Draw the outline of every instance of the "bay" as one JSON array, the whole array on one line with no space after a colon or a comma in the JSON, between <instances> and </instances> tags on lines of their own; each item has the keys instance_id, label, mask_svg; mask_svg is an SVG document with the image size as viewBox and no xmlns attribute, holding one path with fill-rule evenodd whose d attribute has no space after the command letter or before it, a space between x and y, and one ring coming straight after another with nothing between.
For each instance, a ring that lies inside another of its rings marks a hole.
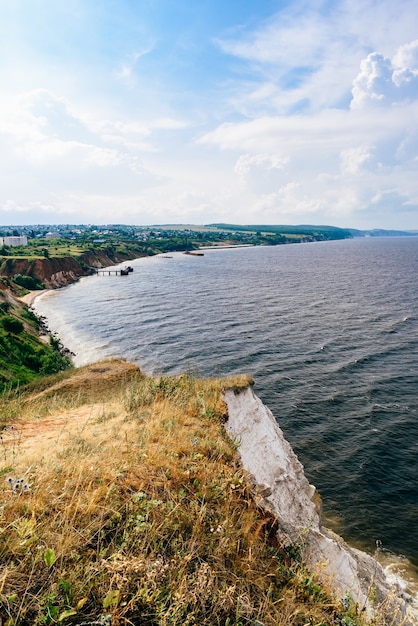
<instances>
[{"instance_id":1,"label":"bay","mask_svg":"<svg viewBox=\"0 0 418 626\"><path fill-rule=\"evenodd\" d=\"M209 250L201 258L175 252L170 259L163 255L130 261L135 271L128 276L93 276L61 290L50 292L34 301L37 313L47 316L50 328L58 333L64 345L76 353L75 362L81 364L107 357L122 356L138 364L146 372L180 373L189 370L208 377L246 372L254 376L256 392L272 411L305 468L308 479L316 485L323 499L325 518L344 538L373 553L377 539L388 553L403 556L416 568L418 564L418 405L418 237L405 238L373 238L268 247Z\"/></svg>"}]
</instances>

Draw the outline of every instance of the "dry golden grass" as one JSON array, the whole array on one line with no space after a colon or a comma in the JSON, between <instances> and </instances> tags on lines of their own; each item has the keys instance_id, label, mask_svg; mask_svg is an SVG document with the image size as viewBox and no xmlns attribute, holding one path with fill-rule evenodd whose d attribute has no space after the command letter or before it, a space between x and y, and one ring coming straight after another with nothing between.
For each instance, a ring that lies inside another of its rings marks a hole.
<instances>
[{"instance_id":1,"label":"dry golden grass","mask_svg":"<svg viewBox=\"0 0 418 626\"><path fill-rule=\"evenodd\" d=\"M0 540L0 622L3 626L44 624L125 625L176 625L353 626L362 623L353 610L343 611L299 563L297 546L281 547L275 519L257 507L253 498L251 482L240 466L234 445L227 437L222 426L227 411L222 396L225 386L239 388L251 383L246 377L223 380L199 380L190 376L147 378L133 365L116 360L89 366L38 384L25 394L4 401L2 411L4 427L1 445ZM13 488L12 480L24 479Z\"/></svg>"}]
</instances>

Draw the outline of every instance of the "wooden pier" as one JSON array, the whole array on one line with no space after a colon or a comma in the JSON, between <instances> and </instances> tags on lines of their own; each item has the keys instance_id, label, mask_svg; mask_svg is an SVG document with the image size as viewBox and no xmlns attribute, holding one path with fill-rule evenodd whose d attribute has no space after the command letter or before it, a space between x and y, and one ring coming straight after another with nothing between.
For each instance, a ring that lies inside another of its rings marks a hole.
<instances>
[{"instance_id":1,"label":"wooden pier","mask_svg":"<svg viewBox=\"0 0 418 626\"><path fill-rule=\"evenodd\" d=\"M133 268L129 266L125 268L115 269L107 269L109 268L103 269L95 268L97 275L118 275L125 276L132 272L133 272Z\"/></svg>"},{"instance_id":2,"label":"wooden pier","mask_svg":"<svg viewBox=\"0 0 418 626\"><path fill-rule=\"evenodd\" d=\"M119 275L121 274L121 270L117 270L100 269L96 270L96 272L98 275Z\"/></svg>"}]
</instances>

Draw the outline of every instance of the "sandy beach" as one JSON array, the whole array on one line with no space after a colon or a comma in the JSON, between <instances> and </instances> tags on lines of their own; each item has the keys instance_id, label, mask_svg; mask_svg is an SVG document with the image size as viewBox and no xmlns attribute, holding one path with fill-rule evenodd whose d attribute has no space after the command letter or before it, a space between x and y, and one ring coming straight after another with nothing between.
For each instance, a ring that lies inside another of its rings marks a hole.
<instances>
[{"instance_id":1,"label":"sandy beach","mask_svg":"<svg viewBox=\"0 0 418 626\"><path fill-rule=\"evenodd\" d=\"M43 289L45 290L35 290L31 291L25 295L17 299L25 304L29 307L32 305L36 298L49 291L51 291L47 289Z\"/></svg>"}]
</instances>

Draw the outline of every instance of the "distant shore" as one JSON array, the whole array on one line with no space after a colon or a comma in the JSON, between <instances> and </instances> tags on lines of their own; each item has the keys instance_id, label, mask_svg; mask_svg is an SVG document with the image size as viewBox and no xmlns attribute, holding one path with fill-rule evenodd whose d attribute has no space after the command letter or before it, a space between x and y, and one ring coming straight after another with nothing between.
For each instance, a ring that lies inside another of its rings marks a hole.
<instances>
[{"instance_id":1,"label":"distant shore","mask_svg":"<svg viewBox=\"0 0 418 626\"><path fill-rule=\"evenodd\" d=\"M198 250L208 250L215 249L219 250L221 249L240 248L257 247L256 244L224 244L220 243L222 244L217 244L205 246L199 246Z\"/></svg>"}]
</instances>

